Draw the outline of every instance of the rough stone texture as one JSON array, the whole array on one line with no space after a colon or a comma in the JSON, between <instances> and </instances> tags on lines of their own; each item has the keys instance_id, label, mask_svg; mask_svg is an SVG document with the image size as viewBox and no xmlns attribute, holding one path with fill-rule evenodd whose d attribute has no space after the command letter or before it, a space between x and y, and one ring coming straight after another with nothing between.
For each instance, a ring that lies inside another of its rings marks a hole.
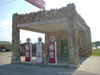
<instances>
[{"instance_id":1,"label":"rough stone texture","mask_svg":"<svg viewBox=\"0 0 100 75\"><path fill-rule=\"evenodd\" d=\"M54 36L56 38L57 46L57 56L61 57L61 40L67 40L68 39L68 35L66 30L65 32L56 32L46 33L45 36L46 45L45 48L46 52L44 53L48 53L48 48L49 48L48 44L50 39L50 36Z\"/></svg>"},{"instance_id":2,"label":"rough stone texture","mask_svg":"<svg viewBox=\"0 0 100 75\"><path fill-rule=\"evenodd\" d=\"M49 11L47 11L43 10L45 11L34 12L32 13L19 15L20 17L19 16L20 21L19 19L19 24L24 23L32 22L41 21L47 20L58 19L65 18L69 15L67 15L67 11L68 11L66 7L64 7L60 9L52 9ZM58 15L59 15L59 16L58 17Z\"/></svg>"},{"instance_id":3,"label":"rough stone texture","mask_svg":"<svg viewBox=\"0 0 100 75\"><path fill-rule=\"evenodd\" d=\"M72 64L78 64L79 62L79 52L80 52L81 55L85 56L85 53L87 53L86 57L87 55L88 57L91 53L91 38L90 29L82 18L77 12L74 4L68 4L67 7L65 7L58 9L51 9L50 11L46 11L32 12L28 14L14 14L13 17L13 24L12 28L13 28L12 34L13 52L14 50L12 57L12 61L18 61L16 60L20 61L20 53L19 40L20 42L19 37L19 27L18 29L17 24L29 23L33 22L44 21L57 19L61 19L68 18L68 31L67 28L65 32L58 32L60 31L49 33L45 33L46 37L46 44L45 49L46 49L45 53L47 53L48 46L48 42L49 36L53 35L54 36L56 37L58 50L58 56L60 56L61 52L61 50L59 49L61 49L59 45L60 45L60 40L63 39L68 39L69 56L69 63ZM82 30L78 28L78 24L79 24L86 30ZM78 39L80 39L80 45L78 45ZM82 52L79 51L80 49L81 45L82 47ZM82 32L79 32L80 31Z\"/></svg>"},{"instance_id":4,"label":"rough stone texture","mask_svg":"<svg viewBox=\"0 0 100 75\"><path fill-rule=\"evenodd\" d=\"M13 50L11 63L15 63L20 62L20 40L19 31L20 33L18 26L17 28L18 18L17 16L19 15L15 14L13 15L13 19L12 23L13 21L12 30L12 50Z\"/></svg>"},{"instance_id":5,"label":"rough stone texture","mask_svg":"<svg viewBox=\"0 0 100 75\"><path fill-rule=\"evenodd\" d=\"M85 38L86 40L85 36L86 36L84 31L80 30L79 33L78 40L79 38L79 56L86 56L84 54L84 50L86 50L85 45Z\"/></svg>"},{"instance_id":6,"label":"rough stone texture","mask_svg":"<svg viewBox=\"0 0 100 75\"><path fill-rule=\"evenodd\" d=\"M78 35L79 43L78 41L79 45L79 56L90 56L91 54L91 49L92 51L91 46L91 37L90 30L88 31L89 30L85 31L79 30L79 37Z\"/></svg>"},{"instance_id":7,"label":"rough stone texture","mask_svg":"<svg viewBox=\"0 0 100 75\"><path fill-rule=\"evenodd\" d=\"M78 30L77 21L77 16L75 15L76 13L75 6L73 5L69 5L67 6L69 10L68 15L69 13L68 17L69 21L67 22L69 23L68 28L68 39L69 43L68 41L69 45L68 43L69 53L69 63L72 64L78 64L79 62L78 48L78 36L77 38L78 34Z\"/></svg>"}]
</instances>

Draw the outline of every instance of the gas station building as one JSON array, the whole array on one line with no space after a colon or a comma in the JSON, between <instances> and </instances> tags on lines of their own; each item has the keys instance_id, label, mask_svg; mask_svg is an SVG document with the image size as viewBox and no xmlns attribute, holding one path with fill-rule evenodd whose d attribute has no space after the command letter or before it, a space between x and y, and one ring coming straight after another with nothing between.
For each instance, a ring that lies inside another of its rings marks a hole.
<instances>
[{"instance_id":1,"label":"gas station building","mask_svg":"<svg viewBox=\"0 0 100 75\"><path fill-rule=\"evenodd\" d=\"M12 49L13 51L12 58L11 62L13 63L17 63L21 62L20 55L20 29L22 29L32 31L43 33L45 34L45 55L48 56L48 48L49 40L50 36L54 36L56 40L57 44L57 58L59 58L63 59L68 60L69 65L74 65L78 66L80 62L79 59L82 56L86 56L86 57L91 55L91 34L90 29L89 27L81 16L77 13L76 8L74 4L69 4L65 7L64 7L57 9L52 9L49 11L43 10L45 11L32 12L28 14L16 14L18 13L13 14L12 25ZM65 63L67 63L66 61ZM34 40L34 37L33 38Z\"/></svg>"}]
</instances>

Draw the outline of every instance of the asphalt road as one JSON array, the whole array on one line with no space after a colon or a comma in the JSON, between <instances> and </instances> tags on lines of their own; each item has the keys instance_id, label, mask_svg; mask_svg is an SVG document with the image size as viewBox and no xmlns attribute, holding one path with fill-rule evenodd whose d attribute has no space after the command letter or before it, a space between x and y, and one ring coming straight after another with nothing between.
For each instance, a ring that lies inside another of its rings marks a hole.
<instances>
[{"instance_id":1,"label":"asphalt road","mask_svg":"<svg viewBox=\"0 0 100 75\"><path fill-rule=\"evenodd\" d=\"M0 58L0 75L71 75L76 69L69 68L63 67L56 67L42 66L27 65L23 64L10 64L11 58L11 53L7 53L9 54L6 53L2 55L1 53Z\"/></svg>"},{"instance_id":2,"label":"asphalt road","mask_svg":"<svg viewBox=\"0 0 100 75\"><path fill-rule=\"evenodd\" d=\"M78 69L73 68L61 67L57 67L43 66L38 66L27 64L28 65L24 64L10 64L11 58L11 53L3 53L5 54L0 54L0 75L100 75L100 57L92 56L91 56L88 58L87 59L83 57L81 61L82 62L83 62Z\"/></svg>"},{"instance_id":3,"label":"asphalt road","mask_svg":"<svg viewBox=\"0 0 100 75\"><path fill-rule=\"evenodd\" d=\"M76 69L69 68L65 68L51 67L37 66L28 65L14 64L8 64L0 66L0 75L71 75L75 70Z\"/></svg>"}]
</instances>

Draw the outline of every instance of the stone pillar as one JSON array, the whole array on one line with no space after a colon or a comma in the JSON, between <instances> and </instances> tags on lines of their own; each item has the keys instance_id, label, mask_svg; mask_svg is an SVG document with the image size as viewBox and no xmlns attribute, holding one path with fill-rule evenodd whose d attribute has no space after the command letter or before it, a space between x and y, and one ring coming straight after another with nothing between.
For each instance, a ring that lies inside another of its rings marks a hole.
<instances>
[{"instance_id":1,"label":"stone pillar","mask_svg":"<svg viewBox=\"0 0 100 75\"><path fill-rule=\"evenodd\" d=\"M88 56L88 43L87 39L88 41L87 34L87 28L86 31L83 31L82 34L83 41L82 39L83 47L82 56L84 57Z\"/></svg>"},{"instance_id":2,"label":"stone pillar","mask_svg":"<svg viewBox=\"0 0 100 75\"><path fill-rule=\"evenodd\" d=\"M46 56L45 60L46 58L45 62L48 63L48 48L49 42L48 44L49 40L48 33L45 33L45 58Z\"/></svg>"},{"instance_id":3,"label":"stone pillar","mask_svg":"<svg viewBox=\"0 0 100 75\"><path fill-rule=\"evenodd\" d=\"M90 56L92 53L92 49L91 36L91 32L89 27L87 32L88 32L87 38L88 36L88 53L89 51L88 55Z\"/></svg>"},{"instance_id":4,"label":"stone pillar","mask_svg":"<svg viewBox=\"0 0 100 75\"><path fill-rule=\"evenodd\" d=\"M20 38L19 33L20 31L18 27L17 28L18 20L18 15L17 14L13 14L12 25L12 50L13 50L12 54L12 58L11 63L19 63L21 61L20 58Z\"/></svg>"},{"instance_id":5,"label":"stone pillar","mask_svg":"<svg viewBox=\"0 0 100 75\"><path fill-rule=\"evenodd\" d=\"M75 5L74 4L70 4L67 6L68 10L68 15L69 13L68 18L68 24L69 22L68 29L68 41L69 55L69 66L72 67L78 67L79 63L79 59L78 48L78 31L77 22L76 18L77 20L76 16L77 12L76 14Z\"/></svg>"},{"instance_id":6,"label":"stone pillar","mask_svg":"<svg viewBox=\"0 0 100 75\"><path fill-rule=\"evenodd\" d=\"M92 52L92 45L91 34L91 30L89 30L89 48L90 50L89 51L91 56Z\"/></svg>"}]
</instances>

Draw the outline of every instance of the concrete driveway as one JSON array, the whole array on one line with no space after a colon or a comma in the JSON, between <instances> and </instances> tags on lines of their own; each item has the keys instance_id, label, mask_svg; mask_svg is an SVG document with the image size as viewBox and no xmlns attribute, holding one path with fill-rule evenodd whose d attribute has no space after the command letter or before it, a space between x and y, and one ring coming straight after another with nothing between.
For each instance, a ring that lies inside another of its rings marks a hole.
<instances>
[{"instance_id":1,"label":"concrete driveway","mask_svg":"<svg viewBox=\"0 0 100 75\"><path fill-rule=\"evenodd\" d=\"M2 54L0 54L0 75L67 75L65 74L70 75L76 70L76 69L64 67L57 67L43 66L38 66L27 64L29 65L21 64L10 64L11 58L11 53L8 54L6 53Z\"/></svg>"},{"instance_id":2,"label":"concrete driveway","mask_svg":"<svg viewBox=\"0 0 100 75\"><path fill-rule=\"evenodd\" d=\"M73 74L74 75L100 75L100 57L98 56L91 56L83 62L80 66Z\"/></svg>"},{"instance_id":3,"label":"concrete driveway","mask_svg":"<svg viewBox=\"0 0 100 75\"><path fill-rule=\"evenodd\" d=\"M0 75L100 75L100 57L94 56L90 56L90 57L86 59L87 58L80 58L82 59L81 62L82 63L78 69L73 68L61 67L56 67L42 66L29 65L21 64L10 64L11 58L11 53L3 53L5 54L0 54Z\"/></svg>"}]
</instances>

